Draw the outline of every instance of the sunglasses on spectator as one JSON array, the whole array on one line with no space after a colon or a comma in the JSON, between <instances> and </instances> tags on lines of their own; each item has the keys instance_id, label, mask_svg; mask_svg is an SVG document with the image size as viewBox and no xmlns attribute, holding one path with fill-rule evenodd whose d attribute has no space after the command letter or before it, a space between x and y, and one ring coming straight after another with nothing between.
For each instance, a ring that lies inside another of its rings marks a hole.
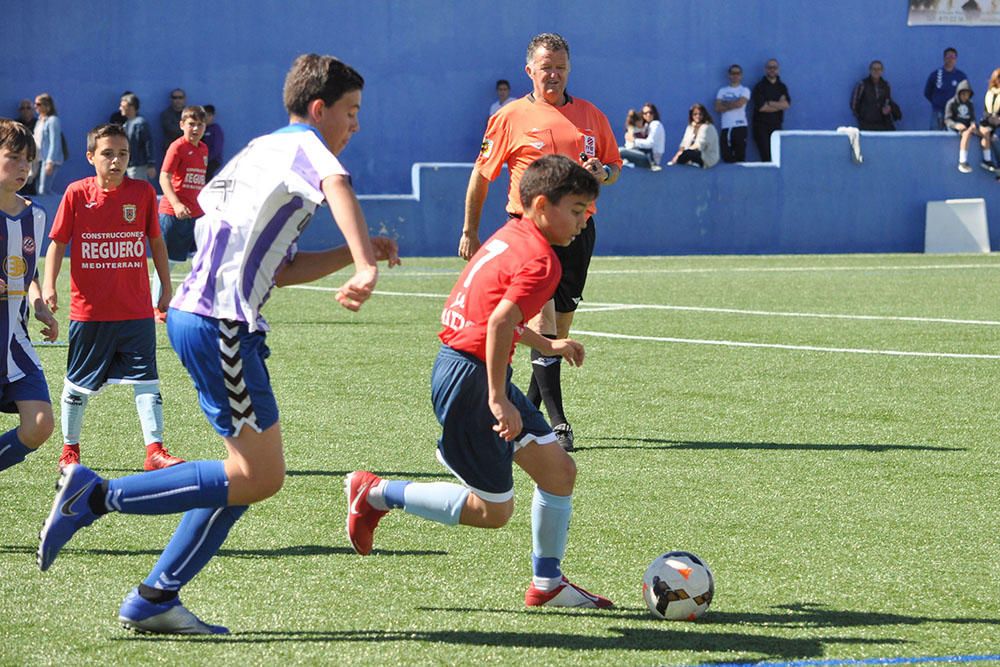
<instances>
[{"instance_id":1,"label":"sunglasses on spectator","mask_svg":"<svg viewBox=\"0 0 1000 667\"><path fill-rule=\"evenodd\" d=\"M185 96L181 95L173 95L172 94L171 99L176 100L184 100L185 98Z\"/></svg>"},{"instance_id":2,"label":"sunglasses on spectator","mask_svg":"<svg viewBox=\"0 0 1000 667\"><path fill-rule=\"evenodd\" d=\"M729 75L737 75L742 74L742 71L740 70L730 70L729 73Z\"/></svg>"}]
</instances>

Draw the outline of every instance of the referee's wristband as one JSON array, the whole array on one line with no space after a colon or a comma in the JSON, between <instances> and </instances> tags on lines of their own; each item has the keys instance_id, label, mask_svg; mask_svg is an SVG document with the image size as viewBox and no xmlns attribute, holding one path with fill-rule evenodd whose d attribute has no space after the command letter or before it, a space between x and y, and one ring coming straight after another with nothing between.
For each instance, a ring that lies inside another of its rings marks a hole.
<instances>
[{"instance_id":1,"label":"referee's wristband","mask_svg":"<svg viewBox=\"0 0 1000 667\"><path fill-rule=\"evenodd\" d=\"M611 177L612 172L610 167L606 164L602 165L602 166L605 173L604 182L607 182Z\"/></svg>"}]
</instances>

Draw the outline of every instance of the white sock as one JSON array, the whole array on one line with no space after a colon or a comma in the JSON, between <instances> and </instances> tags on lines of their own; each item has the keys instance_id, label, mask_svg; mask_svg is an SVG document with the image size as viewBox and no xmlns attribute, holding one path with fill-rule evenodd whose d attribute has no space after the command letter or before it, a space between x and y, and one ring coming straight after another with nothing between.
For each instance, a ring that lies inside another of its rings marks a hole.
<instances>
[{"instance_id":1,"label":"white sock","mask_svg":"<svg viewBox=\"0 0 1000 667\"><path fill-rule=\"evenodd\" d=\"M987 148L983 150L983 160L986 162L991 162L992 160L992 156L991 149Z\"/></svg>"},{"instance_id":2,"label":"white sock","mask_svg":"<svg viewBox=\"0 0 1000 667\"><path fill-rule=\"evenodd\" d=\"M966 163L968 160L968 150L961 150L960 148L959 159L960 163Z\"/></svg>"},{"instance_id":3,"label":"white sock","mask_svg":"<svg viewBox=\"0 0 1000 667\"><path fill-rule=\"evenodd\" d=\"M562 584L562 577L550 578L545 577L533 576L532 581L534 587L539 590L545 592L549 592L555 589Z\"/></svg>"},{"instance_id":4,"label":"white sock","mask_svg":"<svg viewBox=\"0 0 1000 667\"><path fill-rule=\"evenodd\" d=\"M390 510L384 498L384 494L385 488L388 484L388 480L382 479L378 485L370 489L367 496L367 503L374 509L382 511Z\"/></svg>"}]
</instances>

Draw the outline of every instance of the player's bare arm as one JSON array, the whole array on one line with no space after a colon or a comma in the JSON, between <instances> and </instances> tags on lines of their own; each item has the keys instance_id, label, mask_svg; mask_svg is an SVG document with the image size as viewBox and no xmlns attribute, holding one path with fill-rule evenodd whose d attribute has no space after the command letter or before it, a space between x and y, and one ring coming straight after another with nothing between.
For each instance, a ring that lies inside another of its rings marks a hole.
<instances>
[{"instance_id":1,"label":"player's bare arm","mask_svg":"<svg viewBox=\"0 0 1000 667\"><path fill-rule=\"evenodd\" d=\"M559 339L549 339L526 327L525 327L519 342L529 346L546 356L560 356L573 366L581 366L584 360L585 352L583 344L575 340L567 338Z\"/></svg>"},{"instance_id":2,"label":"player's bare arm","mask_svg":"<svg viewBox=\"0 0 1000 667\"><path fill-rule=\"evenodd\" d=\"M465 211L463 227L459 245L459 256L466 260L470 259L480 248L479 229L483 208L489 189L490 181L481 175L478 170L473 169L467 190L465 204Z\"/></svg>"},{"instance_id":3,"label":"player's bare arm","mask_svg":"<svg viewBox=\"0 0 1000 667\"><path fill-rule=\"evenodd\" d=\"M61 267L66 248L66 244L53 240L49 244L45 259L44 274L44 279L42 289L42 299L51 312L54 313L58 311L58 298L56 290L56 283Z\"/></svg>"},{"instance_id":4,"label":"player's bare arm","mask_svg":"<svg viewBox=\"0 0 1000 667\"><path fill-rule=\"evenodd\" d=\"M57 321L43 300L41 294L41 287L36 279L30 282L28 288L28 296L35 318L44 325L41 331L44 341L52 342L57 339L59 329Z\"/></svg>"},{"instance_id":5,"label":"player's bare arm","mask_svg":"<svg viewBox=\"0 0 1000 667\"><path fill-rule=\"evenodd\" d=\"M378 279L378 268L363 213L348 178L343 175L335 174L324 179L321 186L335 221L344 236L355 266L355 274L337 291L336 300L348 310L357 311L372 294Z\"/></svg>"},{"instance_id":6,"label":"player's bare arm","mask_svg":"<svg viewBox=\"0 0 1000 667\"><path fill-rule=\"evenodd\" d=\"M172 286L166 244L162 236L149 239L150 251L155 269L161 285L161 294L157 303L157 309L164 312L169 308L169 304L172 297Z\"/></svg>"},{"instance_id":7,"label":"player's bare arm","mask_svg":"<svg viewBox=\"0 0 1000 667\"><path fill-rule=\"evenodd\" d=\"M514 339L515 328L523 321L523 314L519 307L509 300L502 299L488 319L486 339L486 360L488 383L488 400L490 409L497 421L494 429L504 440L512 440L520 434L523 426L520 413L506 396L506 375L509 355Z\"/></svg>"},{"instance_id":8,"label":"player's bare arm","mask_svg":"<svg viewBox=\"0 0 1000 667\"><path fill-rule=\"evenodd\" d=\"M191 210L179 200L172 185L171 178L171 173L166 171L161 171L159 175L159 182L164 197L166 197L170 203L175 215L178 219L187 219L191 217Z\"/></svg>"},{"instance_id":9,"label":"player's bare arm","mask_svg":"<svg viewBox=\"0 0 1000 667\"><path fill-rule=\"evenodd\" d=\"M345 245L321 251L299 251L293 259L282 266L276 274L276 285L281 287L312 282L342 269L352 264L353 260L349 247ZM370 239L375 255L376 261L387 261L387 266L391 268L401 263L396 242L390 238L378 236Z\"/></svg>"}]
</instances>

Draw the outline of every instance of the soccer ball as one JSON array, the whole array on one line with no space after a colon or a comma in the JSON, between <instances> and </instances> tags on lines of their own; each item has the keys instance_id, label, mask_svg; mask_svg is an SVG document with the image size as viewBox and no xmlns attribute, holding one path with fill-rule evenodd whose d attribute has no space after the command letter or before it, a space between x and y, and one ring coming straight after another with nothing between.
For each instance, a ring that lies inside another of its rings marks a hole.
<instances>
[{"instance_id":1,"label":"soccer ball","mask_svg":"<svg viewBox=\"0 0 1000 667\"><path fill-rule=\"evenodd\" d=\"M714 578L707 564L694 554L683 551L670 551L656 558L647 569L643 577L643 597L651 613L659 619L676 620L694 620L706 612L713 598L714 592Z\"/></svg>"}]
</instances>

